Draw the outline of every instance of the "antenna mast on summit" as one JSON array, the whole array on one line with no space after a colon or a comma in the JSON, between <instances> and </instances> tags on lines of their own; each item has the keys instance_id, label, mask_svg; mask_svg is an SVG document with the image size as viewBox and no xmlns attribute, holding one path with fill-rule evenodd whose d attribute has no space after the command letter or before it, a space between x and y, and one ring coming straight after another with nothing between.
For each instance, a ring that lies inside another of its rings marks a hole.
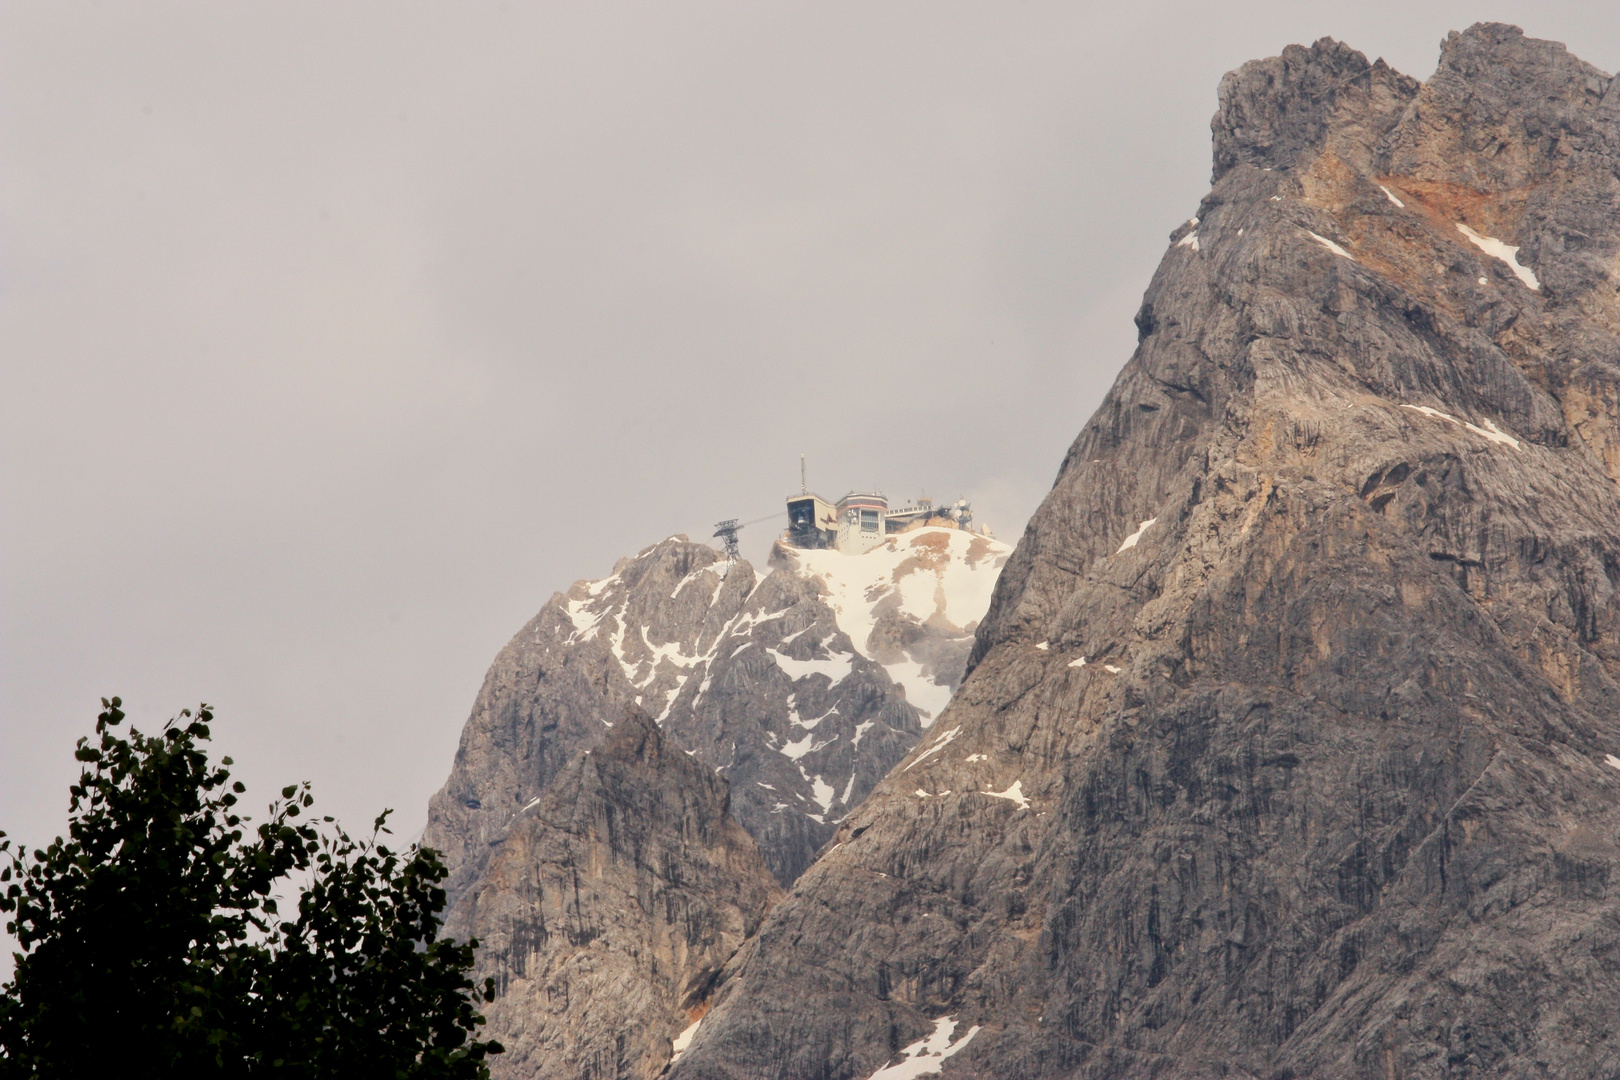
<instances>
[{"instance_id":1,"label":"antenna mast on summit","mask_svg":"<svg viewBox=\"0 0 1620 1080\"><path fill-rule=\"evenodd\" d=\"M727 565L725 573L729 574L730 567L740 559L740 553L737 532L740 527L738 519L732 518L717 523L714 536L722 541Z\"/></svg>"},{"instance_id":2,"label":"antenna mast on summit","mask_svg":"<svg viewBox=\"0 0 1620 1080\"><path fill-rule=\"evenodd\" d=\"M805 454L801 453L801 495L807 494Z\"/></svg>"}]
</instances>

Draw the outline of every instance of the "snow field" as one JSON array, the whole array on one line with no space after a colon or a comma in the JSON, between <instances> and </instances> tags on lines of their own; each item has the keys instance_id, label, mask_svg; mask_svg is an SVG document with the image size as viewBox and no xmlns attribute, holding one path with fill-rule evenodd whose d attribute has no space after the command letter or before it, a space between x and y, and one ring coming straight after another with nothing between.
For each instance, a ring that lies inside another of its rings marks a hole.
<instances>
[{"instance_id":1,"label":"snow field","mask_svg":"<svg viewBox=\"0 0 1620 1080\"><path fill-rule=\"evenodd\" d=\"M994 585L1011 548L972 532L932 526L894 535L872 551L853 556L829 550L794 552L800 572L819 581L827 589L827 600L840 627L863 657L875 660L868 647L884 601L896 601L899 612L924 623L941 621L964 634L987 612ZM920 663L908 659L883 664L891 679L905 689L908 701L922 712L925 727L938 717L952 694L951 688L937 684Z\"/></svg>"},{"instance_id":2,"label":"snow field","mask_svg":"<svg viewBox=\"0 0 1620 1080\"><path fill-rule=\"evenodd\" d=\"M1418 406L1402 404L1401 408L1417 412L1431 418L1443 420L1462 427L1494 443L1511 446L1514 450L1523 450L1520 441L1496 426L1489 418L1483 420L1482 426L1462 420L1455 416L1426 406Z\"/></svg>"},{"instance_id":3,"label":"snow field","mask_svg":"<svg viewBox=\"0 0 1620 1080\"><path fill-rule=\"evenodd\" d=\"M672 1056L670 1060L671 1065L678 1061L690 1046L702 1022L701 1018L689 1026L676 1036L672 1043Z\"/></svg>"},{"instance_id":4,"label":"snow field","mask_svg":"<svg viewBox=\"0 0 1620 1080\"><path fill-rule=\"evenodd\" d=\"M799 573L820 582L838 624L863 656L879 619L888 611L936 628L947 635L965 635L987 610L994 584L1011 548L989 538L955 529L926 527L888 538L885 544L859 557L828 551L796 551ZM563 605L572 627L563 644L602 640L631 685L647 692L637 697L662 725L692 675L700 676L699 697L710 689L716 662L736 655L757 642L743 639L757 626L783 616L784 612L741 611L710 635L654 644L645 625L631 625L631 593L618 571L605 579L577 584ZM854 771L846 778L841 796L835 784L841 778L809 773L804 760L838 738L816 739L814 729L837 708L813 718L800 718L795 695L788 695L790 735L771 737L771 744L797 768L807 790L776 806L786 811L794 800L810 818L823 822L836 801L847 802L853 792ZM929 726L949 702L953 688L935 682L929 669L909 656L894 660L882 666ZM822 675L834 685L853 674L853 651L800 660L784 651L812 627L807 626L782 638L775 648L761 646L771 662L793 682ZM669 601L680 601L697 588L713 608L725 583L721 564L711 564L686 574L670 588ZM866 720L855 729L851 745L856 748L875 722ZM929 753L942 749L958 732L953 729ZM761 781L759 787L774 792L776 788Z\"/></svg>"},{"instance_id":5,"label":"snow field","mask_svg":"<svg viewBox=\"0 0 1620 1080\"><path fill-rule=\"evenodd\" d=\"M944 1062L966 1047L981 1029L978 1025L973 1026L959 1040L950 1040L959 1024L952 1015L934 1020L934 1031L926 1038L901 1049L902 1059L873 1073L867 1080L914 1080L918 1077L941 1073Z\"/></svg>"},{"instance_id":6,"label":"snow field","mask_svg":"<svg viewBox=\"0 0 1620 1080\"><path fill-rule=\"evenodd\" d=\"M1337 243L1310 230L1306 230L1307 234L1315 241L1335 254L1354 262L1356 261L1353 255Z\"/></svg>"},{"instance_id":7,"label":"snow field","mask_svg":"<svg viewBox=\"0 0 1620 1080\"><path fill-rule=\"evenodd\" d=\"M1141 522L1137 530L1125 538L1114 554L1118 554L1135 547L1138 543L1148 528L1156 524L1158 518L1154 517Z\"/></svg>"},{"instance_id":8,"label":"snow field","mask_svg":"<svg viewBox=\"0 0 1620 1080\"><path fill-rule=\"evenodd\" d=\"M1519 247L1507 244L1499 239L1482 235L1466 225L1459 223L1457 228L1468 240L1485 253L1507 265L1517 278L1531 290L1540 291L1539 281L1533 271L1518 262Z\"/></svg>"}]
</instances>

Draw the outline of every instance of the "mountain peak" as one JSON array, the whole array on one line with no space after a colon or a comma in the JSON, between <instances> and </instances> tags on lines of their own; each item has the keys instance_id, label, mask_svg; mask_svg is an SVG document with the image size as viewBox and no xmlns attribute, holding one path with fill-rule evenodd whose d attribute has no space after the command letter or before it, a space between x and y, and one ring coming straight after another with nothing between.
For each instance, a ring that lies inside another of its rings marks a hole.
<instances>
[{"instance_id":1,"label":"mountain peak","mask_svg":"<svg viewBox=\"0 0 1620 1080\"><path fill-rule=\"evenodd\" d=\"M1009 550L997 540L964 527L970 511L964 501L944 512L927 505L878 511L876 540L838 547L797 548L788 532L773 549L771 570L761 579L749 563L677 534L617 562L608 578L578 582L555 596L497 657L465 729L455 771L431 806L427 840L446 853L453 899L483 873L490 844L503 835L520 807L541 793L570 760L608 740L596 754L649 753L665 743L645 737L649 724L696 762L731 781L730 808L758 840L767 862L785 885L799 875L849 812L931 724L963 677L973 637Z\"/></svg>"},{"instance_id":2,"label":"mountain peak","mask_svg":"<svg viewBox=\"0 0 1620 1080\"><path fill-rule=\"evenodd\" d=\"M653 1078L670 1060L673 1039L703 1012L721 972L781 893L754 841L729 814L729 786L725 779L668 743L646 713L628 709L595 749L576 757L540 795L524 806L493 848L480 876L462 893L446 921L446 933L480 939L476 976L494 978L499 997L485 1010L490 1027L508 1051L491 1061L495 1076L563 1080L592 1075Z\"/></svg>"},{"instance_id":3,"label":"mountain peak","mask_svg":"<svg viewBox=\"0 0 1620 1080\"><path fill-rule=\"evenodd\" d=\"M1279 56L1249 62L1223 77L1218 88L1219 109L1211 122L1214 145L1214 183L1240 164L1264 170L1285 170L1326 148L1365 167L1369 165L1379 142L1419 89L1419 82L1393 70L1381 60L1370 63L1363 53L1326 36L1309 47L1290 45Z\"/></svg>"},{"instance_id":4,"label":"mountain peak","mask_svg":"<svg viewBox=\"0 0 1620 1080\"><path fill-rule=\"evenodd\" d=\"M1606 960L1620 941L1620 739L1620 135L1612 80L1555 45L1488 23L1447 39L1439 70L1423 85L1329 38L1245 65L1221 81L1213 189L1170 240L1138 314L1139 346L1074 444L1001 575L976 640L972 672L913 750L843 822L838 838L777 905L673 1077L880 1078L936 1068L956 1077L1611 1075L1620 1059L1620 979ZM974 1038L920 1062L935 1033L959 1026Z\"/></svg>"}]
</instances>

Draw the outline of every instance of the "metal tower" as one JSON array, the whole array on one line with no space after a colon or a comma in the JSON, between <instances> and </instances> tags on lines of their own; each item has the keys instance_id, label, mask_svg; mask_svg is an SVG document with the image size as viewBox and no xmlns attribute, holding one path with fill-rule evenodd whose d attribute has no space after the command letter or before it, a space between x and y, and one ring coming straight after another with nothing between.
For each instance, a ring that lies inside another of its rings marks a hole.
<instances>
[{"instance_id":1,"label":"metal tower","mask_svg":"<svg viewBox=\"0 0 1620 1080\"><path fill-rule=\"evenodd\" d=\"M738 520L733 518L716 523L716 530L713 537L721 539L728 562L736 562L740 560L740 551L737 533L741 526Z\"/></svg>"}]
</instances>

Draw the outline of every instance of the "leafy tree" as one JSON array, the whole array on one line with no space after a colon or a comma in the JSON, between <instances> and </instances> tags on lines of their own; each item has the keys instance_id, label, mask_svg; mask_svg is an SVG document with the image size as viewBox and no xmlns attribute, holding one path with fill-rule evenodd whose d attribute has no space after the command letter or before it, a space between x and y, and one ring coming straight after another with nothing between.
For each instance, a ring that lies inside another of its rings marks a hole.
<instances>
[{"instance_id":1,"label":"leafy tree","mask_svg":"<svg viewBox=\"0 0 1620 1080\"><path fill-rule=\"evenodd\" d=\"M0 990L0 1077L330 1077L428 1080L488 1077L486 1055L502 1051L498 1043L473 1038L482 1021L473 999L494 997L489 979L479 992L468 976L475 946L436 937L446 871L431 848L394 851L380 842L388 812L377 818L371 839L356 841L324 817L319 825L306 816L314 802L307 784L286 787L255 829L237 806L245 786L230 779L231 758L208 761L210 710L184 711L158 735L118 734L121 701L112 697L97 720L98 746L80 738L76 756L85 765L71 793L69 837L29 854L0 838L0 907L20 945L13 980ZM282 920L273 894L295 876L306 879L294 917Z\"/></svg>"}]
</instances>

